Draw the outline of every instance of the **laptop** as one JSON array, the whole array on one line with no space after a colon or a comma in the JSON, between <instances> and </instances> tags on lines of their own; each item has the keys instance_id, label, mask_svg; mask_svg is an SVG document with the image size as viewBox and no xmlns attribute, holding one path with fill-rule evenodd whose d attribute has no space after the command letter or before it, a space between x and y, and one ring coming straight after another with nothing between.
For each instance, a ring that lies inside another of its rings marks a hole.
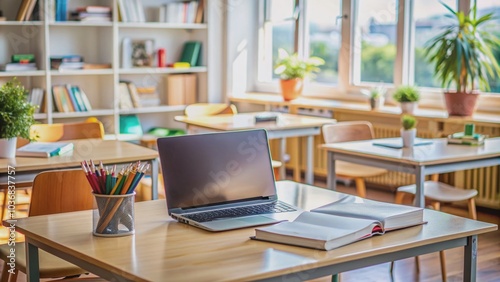
<instances>
[{"instance_id":1,"label":"laptop","mask_svg":"<svg viewBox=\"0 0 500 282\"><path fill-rule=\"evenodd\" d=\"M278 200L268 144L267 132L263 129L223 132L158 138L157 142L163 176L168 213L171 217L181 222L211 231L221 231L274 223L286 220L293 220L303 211Z\"/></svg>"}]
</instances>

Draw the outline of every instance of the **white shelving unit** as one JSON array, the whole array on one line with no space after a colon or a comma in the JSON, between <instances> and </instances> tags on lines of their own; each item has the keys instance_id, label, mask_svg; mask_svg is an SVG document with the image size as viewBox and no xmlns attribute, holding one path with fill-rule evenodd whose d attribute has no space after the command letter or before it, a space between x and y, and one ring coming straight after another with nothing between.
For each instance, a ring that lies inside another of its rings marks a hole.
<instances>
[{"instance_id":1,"label":"white shelving unit","mask_svg":"<svg viewBox=\"0 0 500 282\"><path fill-rule=\"evenodd\" d=\"M221 99L219 75L209 75L216 74L222 64L222 48L209 48L209 42L221 42L222 21L219 12L221 0L205 0L205 24L181 24L153 22L153 11L160 5L175 1L169 0L141 0L146 12L146 23L118 22L118 0L68 0L68 12L81 6L98 5L112 7L113 21L108 23L88 23L72 21L62 22L54 22L52 14L54 0L38 0L44 19L37 21L19 22L14 20L21 1L0 1L0 8L8 20L0 23L0 64L10 63L10 55L28 53L35 54L38 71L0 72L0 85L15 77L28 89L39 87L45 90L44 100L45 104L41 112L34 117L41 122L48 123L71 122L85 119L89 117L96 117L103 122L107 134L119 138L120 115L136 114L142 122L141 116L145 114L147 122L142 123L144 132L155 126L168 126L172 123L170 115L177 112L181 113L186 106L168 106L166 99L164 77L171 74L186 73L196 73L198 83L197 102L213 102ZM121 64L121 47L123 38L138 40L153 39L155 45L154 49L162 48L166 50L167 63L173 63L179 59L185 42L195 40L202 42L202 66L183 69L177 68L157 68L155 59L152 67L138 68L123 68ZM160 106L129 109L119 109L119 82L122 80L132 81L139 86L155 86L159 94L161 102ZM87 95L94 110L86 112L59 113L55 111L53 105L52 86L62 84L78 85ZM111 69L94 69L59 71L50 69L50 57L57 55L81 55L86 63L111 64ZM216 23L213 31L210 22L212 18ZM211 4L214 8L209 10Z\"/></svg>"}]
</instances>

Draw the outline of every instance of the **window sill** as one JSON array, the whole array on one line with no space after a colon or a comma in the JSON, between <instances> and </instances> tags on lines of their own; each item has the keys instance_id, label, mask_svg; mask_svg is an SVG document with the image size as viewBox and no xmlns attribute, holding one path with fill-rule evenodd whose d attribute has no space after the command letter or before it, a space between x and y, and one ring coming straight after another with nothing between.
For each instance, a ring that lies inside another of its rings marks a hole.
<instances>
[{"instance_id":1,"label":"window sill","mask_svg":"<svg viewBox=\"0 0 500 282\"><path fill-rule=\"evenodd\" d=\"M298 108L326 109L338 112L345 112L361 114L369 114L375 116L379 116L392 117L401 115L401 111L398 106L388 105L376 110L371 110L368 102L360 102L313 98L301 97L291 101L284 101L280 94L254 92L239 95L229 98L230 102L248 103L261 105L280 106L288 106L291 112L297 112ZM462 123L471 122L490 125L493 124L500 126L500 113L482 112L476 111L473 117L449 117L445 110L428 108L419 108L413 115L420 119L427 119L435 121L444 121L458 123Z\"/></svg>"}]
</instances>

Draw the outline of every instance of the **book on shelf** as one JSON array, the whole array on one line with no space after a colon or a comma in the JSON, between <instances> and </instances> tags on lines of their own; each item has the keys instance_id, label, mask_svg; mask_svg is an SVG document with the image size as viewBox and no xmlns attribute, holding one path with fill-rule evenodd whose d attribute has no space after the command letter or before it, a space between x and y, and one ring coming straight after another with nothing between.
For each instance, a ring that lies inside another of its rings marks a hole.
<instances>
[{"instance_id":1,"label":"book on shelf","mask_svg":"<svg viewBox=\"0 0 500 282\"><path fill-rule=\"evenodd\" d=\"M142 4L141 0L118 0L118 4L119 16L122 22L145 22L146 20L144 8Z\"/></svg>"},{"instance_id":2,"label":"book on shelf","mask_svg":"<svg viewBox=\"0 0 500 282\"><path fill-rule=\"evenodd\" d=\"M70 70L83 69L84 65L84 60L82 56L78 55L66 55L62 56L52 56L50 57L50 61L51 69L58 70Z\"/></svg>"},{"instance_id":3,"label":"book on shelf","mask_svg":"<svg viewBox=\"0 0 500 282\"><path fill-rule=\"evenodd\" d=\"M198 11L200 10L200 1L180 1L176 2L170 2L165 4L158 7L158 22L177 23L202 23L200 22L196 22L197 18L199 19Z\"/></svg>"},{"instance_id":4,"label":"book on shelf","mask_svg":"<svg viewBox=\"0 0 500 282\"><path fill-rule=\"evenodd\" d=\"M44 101L43 96L44 98L44 90L41 88L32 88L28 95L27 101L31 104L37 106L35 110L35 113L38 113L43 112Z\"/></svg>"},{"instance_id":5,"label":"book on shelf","mask_svg":"<svg viewBox=\"0 0 500 282\"><path fill-rule=\"evenodd\" d=\"M96 13L100 13L102 14L107 13L111 13L111 7L107 6L95 6L89 5L91 6L82 6L77 8L76 10L77 12Z\"/></svg>"},{"instance_id":6,"label":"book on shelf","mask_svg":"<svg viewBox=\"0 0 500 282\"><path fill-rule=\"evenodd\" d=\"M85 93L80 87L72 85L67 84L65 85L56 85L52 86L52 90L54 101L55 110L58 112L66 112L64 113L73 112L79 112L88 111L92 110L88 97Z\"/></svg>"},{"instance_id":7,"label":"book on shelf","mask_svg":"<svg viewBox=\"0 0 500 282\"><path fill-rule=\"evenodd\" d=\"M181 56L179 60L179 62L185 62L189 63L191 67L196 66L198 66L201 62L200 57L201 59L201 47L202 43L199 41L188 41L184 43L184 44Z\"/></svg>"},{"instance_id":8,"label":"book on shelf","mask_svg":"<svg viewBox=\"0 0 500 282\"><path fill-rule=\"evenodd\" d=\"M67 0L55 0L55 21L67 21L68 12L67 9Z\"/></svg>"},{"instance_id":9,"label":"book on shelf","mask_svg":"<svg viewBox=\"0 0 500 282\"><path fill-rule=\"evenodd\" d=\"M159 95L157 91L156 86L138 86L136 87L139 98L140 106L143 107L160 106L161 102Z\"/></svg>"},{"instance_id":10,"label":"book on shelf","mask_svg":"<svg viewBox=\"0 0 500 282\"><path fill-rule=\"evenodd\" d=\"M121 81L123 82L120 82L118 87L119 95L119 108L122 109L131 109L134 107L133 104L129 91L129 88L127 82Z\"/></svg>"},{"instance_id":11,"label":"book on shelf","mask_svg":"<svg viewBox=\"0 0 500 282\"><path fill-rule=\"evenodd\" d=\"M329 250L377 235L382 235L386 232L418 225L425 223L422 208L380 202L353 196L346 196L340 200L301 214L298 218L291 222L283 222L273 225L256 229L256 235L252 239L325 250Z\"/></svg>"},{"instance_id":12,"label":"book on shelf","mask_svg":"<svg viewBox=\"0 0 500 282\"><path fill-rule=\"evenodd\" d=\"M33 54L15 54L11 56L11 63L19 63L23 64L28 63L34 63L35 61L35 55Z\"/></svg>"},{"instance_id":13,"label":"book on shelf","mask_svg":"<svg viewBox=\"0 0 500 282\"><path fill-rule=\"evenodd\" d=\"M166 99L168 105L188 105L196 102L197 94L197 76L194 74L173 74L165 76L165 92L167 96Z\"/></svg>"},{"instance_id":14,"label":"book on shelf","mask_svg":"<svg viewBox=\"0 0 500 282\"><path fill-rule=\"evenodd\" d=\"M4 71L8 72L13 71L33 71L38 70L36 64L37 63L6 63L8 64L0 65L0 71Z\"/></svg>"},{"instance_id":15,"label":"book on shelf","mask_svg":"<svg viewBox=\"0 0 500 282\"><path fill-rule=\"evenodd\" d=\"M73 151L73 143L69 142L33 142L28 144L17 149L16 153L16 157L38 157L47 158L64 154Z\"/></svg>"}]
</instances>

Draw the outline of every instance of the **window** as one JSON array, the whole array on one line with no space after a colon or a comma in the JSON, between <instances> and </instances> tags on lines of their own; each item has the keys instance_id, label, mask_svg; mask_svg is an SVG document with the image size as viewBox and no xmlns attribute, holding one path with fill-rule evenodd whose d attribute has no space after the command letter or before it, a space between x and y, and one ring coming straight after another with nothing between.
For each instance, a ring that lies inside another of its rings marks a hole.
<instances>
[{"instance_id":1,"label":"window","mask_svg":"<svg viewBox=\"0 0 500 282\"><path fill-rule=\"evenodd\" d=\"M396 0L358 0L356 6L356 11L354 28L355 32L355 41L353 53L353 80L354 84L358 84L362 82L373 82L394 83L394 70L396 54L397 18L397 4Z\"/></svg>"},{"instance_id":2,"label":"window","mask_svg":"<svg viewBox=\"0 0 500 282\"><path fill-rule=\"evenodd\" d=\"M321 71L307 85L305 95L312 95L322 97L338 97L355 99L361 88L383 83L389 88L405 84L415 85L422 88L423 97L428 106L435 106L442 101L435 93L441 92L440 80L434 75L434 64L429 63L426 54L426 43L442 31L444 26L453 21L448 17L449 11L444 7L443 3L455 10L466 10L477 1L478 16L493 12L497 18L493 25L484 28L500 36L500 0L313 0L261 0L261 23L265 29L259 35L260 40L258 80L255 85L258 91L277 91L277 76L273 74L273 66L277 57L277 50L282 47L290 53L297 52L301 57L317 56L325 59L325 65L320 67ZM500 78L490 79L491 92L500 94ZM500 47L493 51L500 62ZM492 104L500 103L500 99Z\"/></svg>"},{"instance_id":3,"label":"window","mask_svg":"<svg viewBox=\"0 0 500 282\"><path fill-rule=\"evenodd\" d=\"M307 5L308 32L309 56L315 56L325 59L325 64L319 68L322 69L314 79L317 82L338 85L338 66L341 43L341 16L341 5L340 0L335 1L329 0L308 0Z\"/></svg>"},{"instance_id":4,"label":"window","mask_svg":"<svg viewBox=\"0 0 500 282\"><path fill-rule=\"evenodd\" d=\"M414 84L420 87L441 87L440 82L434 76L434 66L428 62L425 54L426 50L425 46L427 42L435 36L442 32L442 27L450 24L451 20L446 16L450 12L441 4L443 3L456 10L457 8L457 4L455 0L430 0L426 1L414 1L413 13L414 27L415 28L414 33Z\"/></svg>"},{"instance_id":5,"label":"window","mask_svg":"<svg viewBox=\"0 0 500 282\"><path fill-rule=\"evenodd\" d=\"M291 54L296 52L304 57L315 56L322 57L325 61L325 65L321 66L321 72L312 80L317 82L329 84L337 84L338 80L338 60L341 43L341 10L340 6L341 0L312 0L308 1L280 0L267 0L265 3L265 23L264 48L263 52L266 52L261 63L259 75L259 80L269 82L280 77L273 73L273 68L278 56L278 49L282 48ZM308 32L300 35L296 31L299 26Z\"/></svg>"},{"instance_id":6,"label":"window","mask_svg":"<svg viewBox=\"0 0 500 282\"><path fill-rule=\"evenodd\" d=\"M496 18L496 22L487 26L483 26L484 29L493 33L498 37L500 37L500 28L499 30L500 22L500 1L496 0L477 0L477 16L479 17L489 13L493 13ZM496 77L497 78L490 78L490 92L500 93L500 78ZM493 51L498 62L500 62L500 45L499 47ZM471 5L473 5L475 1L471 0Z\"/></svg>"}]
</instances>

